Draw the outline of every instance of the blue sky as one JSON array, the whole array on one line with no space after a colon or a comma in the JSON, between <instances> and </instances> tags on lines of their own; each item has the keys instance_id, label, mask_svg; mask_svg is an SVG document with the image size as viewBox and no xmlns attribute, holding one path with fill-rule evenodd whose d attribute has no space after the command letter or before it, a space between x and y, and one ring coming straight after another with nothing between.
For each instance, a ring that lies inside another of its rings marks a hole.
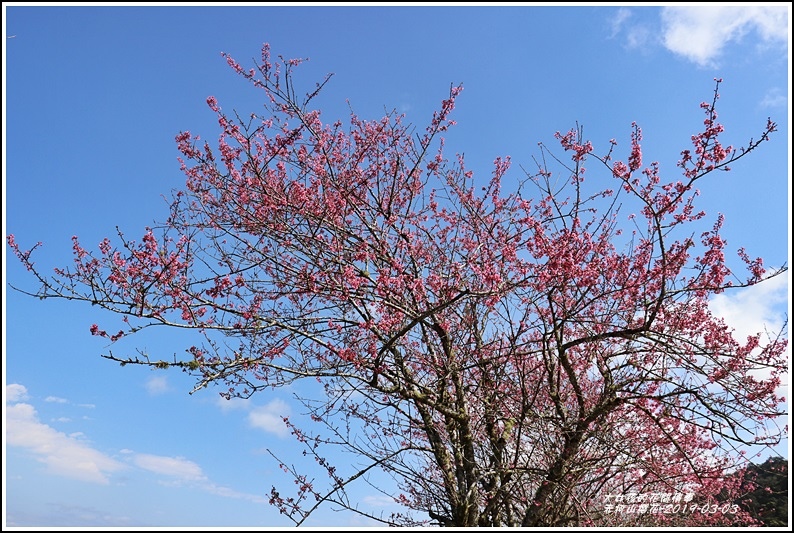
<instances>
[{"instance_id":1,"label":"blue sky","mask_svg":"<svg viewBox=\"0 0 794 533\"><path fill-rule=\"evenodd\" d=\"M265 42L285 57L310 57L297 78L309 87L327 72L336 73L320 99L325 120L347 117L347 100L362 118L377 118L387 108L405 112L408 120L422 128L453 83L465 86L454 115L459 124L447 135L447 153L465 152L468 166L485 179L496 156L511 155L518 176L518 164L531 165L539 141L554 147L553 134L581 124L599 153L613 137L626 149L632 120L642 126L645 161L658 160L667 176L703 119L699 103L711 98L715 77L724 78L719 109L729 144L741 145L758 136L770 116L780 131L757 153L702 185L702 205L712 219L723 212L729 250L743 246L771 266L790 262L790 5L727 8L637 7L454 6L34 7L6 2L3 6L3 166L4 236L12 232L23 248L42 240L36 263L44 270L70 263L72 234L88 245L113 236L116 224L132 236L168 214L162 196L183 184L173 136L186 129L210 140L217 138L216 120L204 101L213 94L224 108L249 113L260 108L260 94L232 72L219 54L226 51L248 66ZM99 357L107 345L88 331L93 322L113 323L114 318L83 305L33 299L3 288L4 457L3 526L289 526L266 501L272 483L284 480L266 448L293 459L295 448L278 421L283 414L301 415L288 390L269 392L244 401L225 402L214 388L189 395L194 383L185 373L120 367ZM787 277L768 284L718 297L713 307L742 334L781 325L791 297ZM133 353L138 346L167 357L184 349L186 336L158 332L117 342L113 353ZM34 291L34 281L3 248L4 282ZM367 525L359 516L320 509L308 526ZM364 509L399 510L365 484L354 492Z\"/></svg>"}]
</instances>

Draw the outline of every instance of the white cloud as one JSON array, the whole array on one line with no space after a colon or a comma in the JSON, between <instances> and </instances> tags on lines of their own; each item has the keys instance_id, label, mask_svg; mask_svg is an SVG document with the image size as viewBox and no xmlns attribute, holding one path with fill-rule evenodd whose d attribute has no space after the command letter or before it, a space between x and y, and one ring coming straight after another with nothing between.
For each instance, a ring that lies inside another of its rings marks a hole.
<instances>
[{"instance_id":1,"label":"white cloud","mask_svg":"<svg viewBox=\"0 0 794 533\"><path fill-rule=\"evenodd\" d=\"M653 44L656 33L648 23L637 19L631 10L624 7L622 7L616 10L613 18L608 22L611 28L609 38L612 39L616 37L621 33L625 34L625 47L629 49L645 51Z\"/></svg>"},{"instance_id":2,"label":"white cloud","mask_svg":"<svg viewBox=\"0 0 794 533\"><path fill-rule=\"evenodd\" d=\"M252 502L262 504L267 503L269 499L259 495L244 493L225 487L216 485L212 483L205 483L201 488L209 493L228 498L247 500Z\"/></svg>"},{"instance_id":3,"label":"white cloud","mask_svg":"<svg viewBox=\"0 0 794 533\"><path fill-rule=\"evenodd\" d=\"M283 401L275 398L274 400L263 406L252 409L248 416L248 421L250 426L261 429L274 434L280 437L288 437L289 431L281 418L289 415L291 411L288 404Z\"/></svg>"},{"instance_id":4,"label":"white cloud","mask_svg":"<svg viewBox=\"0 0 794 533\"><path fill-rule=\"evenodd\" d=\"M652 41L653 33L651 29L647 26L641 25L633 26L627 33L626 38L626 45L632 49L646 49Z\"/></svg>"},{"instance_id":5,"label":"white cloud","mask_svg":"<svg viewBox=\"0 0 794 533\"><path fill-rule=\"evenodd\" d=\"M165 393L169 391L170 389L166 376L154 376L149 378L146 382L145 386L147 391L151 395L160 395Z\"/></svg>"},{"instance_id":6,"label":"white cloud","mask_svg":"<svg viewBox=\"0 0 794 533\"><path fill-rule=\"evenodd\" d=\"M25 403L17 403L6 407L6 443L10 446L25 448L53 474L84 481L102 484L109 484L108 475L124 468L123 464L89 446L75 437L66 435L39 421L37 413L33 406Z\"/></svg>"},{"instance_id":7,"label":"white cloud","mask_svg":"<svg viewBox=\"0 0 794 533\"><path fill-rule=\"evenodd\" d=\"M5 387L6 402L6 445L25 449L37 460L46 466L49 473L73 479L106 485L110 483L110 474L134 466L170 479L160 484L175 486L190 486L221 497L245 500L260 504L267 503L267 499L260 495L244 493L211 482L198 464L185 458L139 453L125 447L118 452L128 464L116 460L91 447L85 440L83 432L74 432L68 435L40 422L36 410L32 405L19 402L28 397L27 388L18 384L10 384ZM283 402L277 400L264 407L266 414L270 408L275 412L289 412L288 406ZM64 422L69 420L60 417L57 421Z\"/></svg>"},{"instance_id":8,"label":"white cloud","mask_svg":"<svg viewBox=\"0 0 794 533\"><path fill-rule=\"evenodd\" d=\"M251 404L250 398L239 398L233 397L227 400L227 399L221 396L217 397L216 404L223 412L227 412L233 410L244 410L249 408Z\"/></svg>"},{"instance_id":9,"label":"white cloud","mask_svg":"<svg viewBox=\"0 0 794 533\"><path fill-rule=\"evenodd\" d=\"M159 474L179 479L185 481L192 481L205 480L206 478L200 466L194 462L180 457L172 457L147 454L139 454L137 453L133 455L133 463L140 468Z\"/></svg>"},{"instance_id":10,"label":"white cloud","mask_svg":"<svg viewBox=\"0 0 794 533\"><path fill-rule=\"evenodd\" d=\"M125 448L121 453L130 456L132 463L138 467L157 474L171 478L170 482L161 482L162 485L177 487L187 485L221 497L246 500L256 503L266 503L268 500L262 496L240 492L233 489L215 484L207 478L198 464L182 457L175 457L138 453Z\"/></svg>"},{"instance_id":11,"label":"white cloud","mask_svg":"<svg viewBox=\"0 0 794 533\"><path fill-rule=\"evenodd\" d=\"M670 51L683 56L701 66L713 66L724 48L729 42L738 41L754 29L764 43L788 43L788 22L790 18L790 8L786 6L671 6L662 8L662 23L663 43Z\"/></svg>"},{"instance_id":12,"label":"white cloud","mask_svg":"<svg viewBox=\"0 0 794 533\"><path fill-rule=\"evenodd\" d=\"M788 299L788 278L783 274L763 282L744 289L730 290L714 296L711 300L709 306L712 312L725 320L728 325L734 328L737 340L744 341L748 336L756 334L767 329L771 332L776 332L783 326L784 318L780 308L785 305Z\"/></svg>"},{"instance_id":13,"label":"white cloud","mask_svg":"<svg viewBox=\"0 0 794 533\"><path fill-rule=\"evenodd\" d=\"M53 419L52 420L52 421L57 422L61 422L63 423L72 421L71 420L71 419L67 417L61 417Z\"/></svg>"},{"instance_id":14,"label":"white cloud","mask_svg":"<svg viewBox=\"0 0 794 533\"><path fill-rule=\"evenodd\" d=\"M17 384L9 384L5 386L6 402L17 402L26 400L28 398L27 389L23 385Z\"/></svg>"},{"instance_id":15,"label":"white cloud","mask_svg":"<svg viewBox=\"0 0 794 533\"><path fill-rule=\"evenodd\" d=\"M382 495L369 495L362 498L362 503L370 506L380 508L399 505L395 501L393 497Z\"/></svg>"},{"instance_id":16,"label":"white cloud","mask_svg":"<svg viewBox=\"0 0 794 533\"><path fill-rule=\"evenodd\" d=\"M766 339L763 332L767 331L773 336L784 327L785 321L784 311L788 300L788 279L786 275L780 275L750 287L726 292L712 297L709 306L713 314L724 319L727 325L734 329L734 338L740 342L744 342L748 336L762 333L761 340L762 344ZM762 378L769 374L766 370L758 370L751 373L757 377ZM784 382L778 392L785 395L785 388L788 384ZM792 351L789 345L788 352Z\"/></svg>"},{"instance_id":17,"label":"white cloud","mask_svg":"<svg viewBox=\"0 0 794 533\"><path fill-rule=\"evenodd\" d=\"M44 400L45 402L52 403L61 403L63 404L68 403L68 400L59 397L53 396L47 396Z\"/></svg>"},{"instance_id":18,"label":"white cloud","mask_svg":"<svg viewBox=\"0 0 794 533\"><path fill-rule=\"evenodd\" d=\"M609 21L611 26L611 31L610 38L614 38L621 30L625 22L630 19L632 14L630 9L622 7L615 12L615 16Z\"/></svg>"},{"instance_id":19,"label":"white cloud","mask_svg":"<svg viewBox=\"0 0 794 533\"><path fill-rule=\"evenodd\" d=\"M760 107L765 108L784 108L788 103L788 97L778 87L774 87L765 94L760 103Z\"/></svg>"}]
</instances>

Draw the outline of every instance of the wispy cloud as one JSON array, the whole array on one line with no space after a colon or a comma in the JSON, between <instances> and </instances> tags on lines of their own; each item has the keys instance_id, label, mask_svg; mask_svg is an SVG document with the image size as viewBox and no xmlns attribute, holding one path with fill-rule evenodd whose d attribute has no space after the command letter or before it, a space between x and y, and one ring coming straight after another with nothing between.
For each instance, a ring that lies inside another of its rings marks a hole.
<instances>
[{"instance_id":1,"label":"wispy cloud","mask_svg":"<svg viewBox=\"0 0 794 533\"><path fill-rule=\"evenodd\" d=\"M59 528L64 527L77 528L82 531L89 527L101 528L105 529L123 527L143 527L147 526L136 518L107 512L99 508L92 506L90 501L83 505L66 504L58 502L50 502L46 505L32 511L22 508L8 508L7 525L11 527L29 527L44 524L56 524Z\"/></svg>"},{"instance_id":2,"label":"wispy cloud","mask_svg":"<svg viewBox=\"0 0 794 533\"><path fill-rule=\"evenodd\" d=\"M174 487L183 486L190 486L221 497L246 500L256 503L267 503L267 499L261 496L240 492L228 487L218 485L207 478L202 469L198 464L183 457L175 457L138 453L131 450L122 450L122 454L129 455L131 463L140 468L168 479L160 484Z\"/></svg>"},{"instance_id":3,"label":"wispy cloud","mask_svg":"<svg viewBox=\"0 0 794 533\"><path fill-rule=\"evenodd\" d=\"M772 108L784 108L788 103L788 96L782 92L780 88L774 87L765 94L760 103L760 107L765 109Z\"/></svg>"},{"instance_id":4,"label":"wispy cloud","mask_svg":"<svg viewBox=\"0 0 794 533\"><path fill-rule=\"evenodd\" d=\"M620 33L624 26L624 23L631 18L631 10L625 7L621 7L615 12L614 16L609 21L611 27L611 31L610 38L614 38Z\"/></svg>"},{"instance_id":5,"label":"wispy cloud","mask_svg":"<svg viewBox=\"0 0 794 533\"><path fill-rule=\"evenodd\" d=\"M610 28L610 33L609 38L612 39L622 35L625 37L624 44L626 48L637 50L646 50L653 42L655 34L652 27L646 22L638 20L633 11L625 7L621 7L614 12L614 16L608 21Z\"/></svg>"},{"instance_id":6,"label":"wispy cloud","mask_svg":"<svg viewBox=\"0 0 794 533\"><path fill-rule=\"evenodd\" d=\"M52 403L59 403L63 404L68 403L68 400L59 397L53 396L47 396L44 400L45 402Z\"/></svg>"},{"instance_id":7,"label":"wispy cloud","mask_svg":"<svg viewBox=\"0 0 794 533\"><path fill-rule=\"evenodd\" d=\"M6 445L24 448L38 461L46 466L48 471L54 474L83 481L102 484L109 484L109 475L125 468L124 464L93 448L87 443L79 439L79 435L69 436L39 421L37 410L31 405L26 403L15 403L18 399L26 397L26 390L24 386L13 384L6 386L6 399L11 404L6 406Z\"/></svg>"},{"instance_id":8,"label":"wispy cloud","mask_svg":"<svg viewBox=\"0 0 794 533\"><path fill-rule=\"evenodd\" d=\"M250 501L254 503L263 504L268 503L269 499L258 495L240 492L226 487L216 485L213 483L209 482L202 484L200 488L205 491L223 497L237 499Z\"/></svg>"},{"instance_id":9,"label":"wispy cloud","mask_svg":"<svg viewBox=\"0 0 794 533\"><path fill-rule=\"evenodd\" d=\"M663 42L667 49L701 66L714 66L726 45L731 42L737 42L750 33L755 31L764 45L787 43L790 14L789 6L669 6L663 8L661 13Z\"/></svg>"},{"instance_id":10,"label":"wispy cloud","mask_svg":"<svg viewBox=\"0 0 794 533\"><path fill-rule=\"evenodd\" d=\"M133 455L132 462L138 467L154 473L184 481L192 481L207 480L200 466L194 462L181 457L174 457L137 453Z\"/></svg>"},{"instance_id":11,"label":"wispy cloud","mask_svg":"<svg viewBox=\"0 0 794 533\"><path fill-rule=\"evenodd\" d=\"M278 399L274 399L266 405L254 408L248 413L248 421L250 426L261 429L274 434L280 437L288 437L289 431L281 418L288 416L291 412L289 405L285 402Z\"/></svg>"},{"instance_id":12,"label":"wispy cloud","mask_svg":"<svg viewBox=\"0 0 794 533\"><path fill-rule=\"evenodd\" d=\"M146 381L145 386L146 389L149 394L154 396L164 394L170 390L170 387L167 380L167 376L152 376Z\"/></svg>"},{"instance_id":13,"label":"wispy cloud","mask_svg":"<svg viewBox=\"0 0 794 533\"><path fill-rule=\"evenodd\" d=\"M159 477L158 484L173 487L191 487L220 497L244 500L258 504L265 504L269 501L263 496L241 492L215 483L208 478L199 464L182 456L169 456L135 452L129 449L119 450L121 461L99 451L90 445L82 432L63 433L40 421L35 406L25 402L29 397L27 388L20 384L9 384L4 387L6 402L6 445L26 449L35 459L46 466L46 473L77 480L106 485L111 485L111 474L122 470L151 472ZM91 508L91 512L78 512L73 516L54 519L59 525L98 525L127 523L130 519L101 514ZM269 430L273 421L266 416L270 414L281 423L279 413L289 413L288 405L278 399L266 406L255 410L254 426ZM26 524L29 520L17 513L10 523ZM62 423L70 420L64 417L55 420Z\"/></svg>"},{"instance_id":14,"label":"wispy cloud","mask_svg":"<svg viewBox=\"0 0 794 533\"><path fill-rule=\"evenodd\" d=\"M361 503L374 507L380 508L400 505L395 502L394 498L388 496L382 495L369 495L362 498Z\"/></svg>"},{"instance_id":15,"label":"wispy cloud","mask_svg":"<svg viewBox=\"0 0 794 533\"><path fill-rule=\"evenodd\" d=\"M643 25L639 25L634 27L633 27L627 32L626 39L626 45L630 48L644 50L652 43L654 35L650 27Z\"/></svg>"}]
</instances>

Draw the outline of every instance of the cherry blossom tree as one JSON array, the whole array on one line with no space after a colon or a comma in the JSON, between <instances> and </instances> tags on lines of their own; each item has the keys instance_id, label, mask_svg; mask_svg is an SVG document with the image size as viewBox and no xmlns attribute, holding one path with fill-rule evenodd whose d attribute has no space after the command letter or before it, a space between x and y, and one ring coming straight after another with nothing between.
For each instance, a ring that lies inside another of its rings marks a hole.
<instances>
[{"instance_id":1,"label":"cherry blossom tree","mask_svg":"<svg viewBox=\"0 0 794 533\"><path fill-rule=\"evenodd\" d=\"M759 138L738 149L722 144L716 109L719 81L710 102L703 103L704 127L682 153L675 178L663 178L659 163L643 164L641 129L633 124L624 160L614 139L599 156L580 128L556 135L561 147L556 152L541 145L532 170L512 171L510 158L497 158L487 179L473 176L461 156L446 158L443 137L461 87L453 86L425 129L415 129L394 111L373 122L351 114L346 122L325 123L313 105L328 77L303 96L294 84L293 72L302 60L274 60L266 46L250 71L226 55L229 65L263 94L267 112L244 116L225 112L213 96L206 101L219 120L220 136L215 146L186 131L176 137L187 185L173 194L168 218L135 242L120 231L91 251L73 237L74 264L48 275L36 267L31 253L9 236L7 242L40 284L33 296L85 301L121 316L122 324L111 329L92 324L89 333L112 342L151 327L191 329L197 340L179 357L103 354L118 363L180 368L196 376L196 390L221 383L227 398L306 381L312 393L300 398L310 422L283 419L323 475L273 457L296 483L295 494L272 488L270 502L299 525L324 504L364 514L347 490L377 470L393 477L396 489L375 487L406 507L403 513L370 518L397 525L512 526L729 523L748 519L735 509L710 507L718 494L738 494L740 479L727 475L741 460L741 447L775 445L786 431L775 425L784 410L776 389L785 370L786 330L740 338L707 307L710 295L755 284L786 271L785 266L770 271L740 248L737 253L749 271L742 276L729 269L720 216L708 223L697 205L697 183L722 171L766 142L776 126L769 120ZM364 466L352 470L328 458L335 447L354 453ZM636 503L636 516L619 512Z\"/></svg>"}]
</instances>

